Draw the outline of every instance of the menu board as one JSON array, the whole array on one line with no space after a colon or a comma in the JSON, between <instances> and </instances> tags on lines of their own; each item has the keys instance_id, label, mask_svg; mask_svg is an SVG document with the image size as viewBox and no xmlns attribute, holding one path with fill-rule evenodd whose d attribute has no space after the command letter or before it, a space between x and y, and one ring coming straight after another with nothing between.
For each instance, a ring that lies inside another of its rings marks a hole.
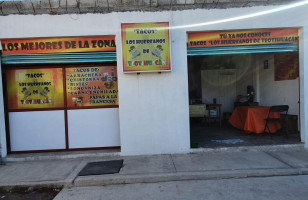
<instances>
[{"instance_id":1,"label":"menu board","mask_svg":"<svg viewBox=\"0 0 308 200\"><path fill-rule=\"evenodd\" d=\"M95 66L91 67L74 67L66 68L66 81L67 103L67 107L70 108L86 107L97 106L107 106L118 105L118 90L117 71L116 66Z\"/></svg>"},{"instance_id":2,"label":"menu board","mask_svg":"<svg viewBox=\"0 0 308 200\"><path fill-rule=\"evenodd\" d=\"M8 109L32 109L51 108L55 108L64 107L63 88L63 72L62 68L42 68L40 69L8 69L6 75L7 81L8 105Z\"/></svg>"}]
</instances>

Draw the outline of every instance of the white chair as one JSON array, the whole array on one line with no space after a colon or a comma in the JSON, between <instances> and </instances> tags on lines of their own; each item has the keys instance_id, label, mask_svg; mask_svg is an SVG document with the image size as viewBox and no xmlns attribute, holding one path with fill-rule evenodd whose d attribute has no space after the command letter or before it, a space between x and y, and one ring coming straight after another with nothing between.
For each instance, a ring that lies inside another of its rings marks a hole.
<instances>
[{"instance_id":1,"label":"white chair","mask_svg":"<svg viewBox=\"0 0 308 200\"><path fill-rule=\"evenodd\" d=\"M206 112L206 104L195 104L193 105L189 105L189 116L192 118L202 118L202 121L204 121Z\"/></svg>"}]
</instances>

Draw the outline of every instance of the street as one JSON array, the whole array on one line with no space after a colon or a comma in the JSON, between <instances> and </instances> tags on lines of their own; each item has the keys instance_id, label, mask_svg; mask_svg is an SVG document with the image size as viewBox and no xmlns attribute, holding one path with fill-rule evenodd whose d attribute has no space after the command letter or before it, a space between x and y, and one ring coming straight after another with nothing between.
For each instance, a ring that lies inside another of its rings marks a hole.
<instances>
[{"instance_id":1,"label":"street","mask_svg":"<svg viewBox=\"0 0 308 200\"><path fill-rule=\"evenodd\" d=\"M122 199L129 200L141 199L148 200L167 200L171 199L184 200L197 200L201 199L214 200L253 200L257 199L268 200L294 200L298 199L303 200L307 199L308 193L308 176L303 175L301 176L279 176L273 177L251 178L231 179L209 180L173 181L175 182L145 183L102 186L84 187L75 187L68 189L64 189L56 196L55 200L85 200L118 200Z\"/></svg>"}]
</instances>

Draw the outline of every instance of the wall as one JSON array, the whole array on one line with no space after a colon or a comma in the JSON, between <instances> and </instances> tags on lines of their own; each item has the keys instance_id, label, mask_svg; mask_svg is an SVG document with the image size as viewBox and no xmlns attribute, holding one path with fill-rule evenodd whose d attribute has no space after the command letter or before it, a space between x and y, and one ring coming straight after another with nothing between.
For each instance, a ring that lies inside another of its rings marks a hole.
<instances>
[{"instance_id":1,"label":"wall","mask_svg":"<svg viewBox=\"0 0 308 200\"><path fill-rule=\"evenodd\" d=\"M308 110L308 105L305 101L308 91L308 72L308 61L303 54L308 51L308 42L302 38L308 38L308 22L307 5L298 7L281 11L272 6L262 7L204 10L166 11L158 13L144 12L131 12L106 14L64 15L51 15L23 16L11 15L1 17L0 22L1 31L0 38L50 37L65 36L112 35L116 35L118 69L119 75L119 112L122 155L177 153L190 152L189 133L188 86L186 46L187 31L198 31L244 29L272 28L285 27L301 27L300 58L301 96L302 107L301 120L305 121ZM120 24L127 22L158 22L160 21L169 21L172 28L171 32L172 46L172 72L158 74L158 73L122 74L122 62ZM301 123L302 140L306 140L306 147L308 147L307 137L308 123ZM262 12L271 9L277 9L265 15L258 14L252 15L252 13ZM248 17L233 18L246 15Z\"/></svg>"},{"instance_id":2,"label":"wall","mask_svg":"<svg viewBox=\"0 0 308 200\"><path fill-rule=\"evenodd\" d=\"M277 1L269 0L249 0L251 1L243 0L225 0L221 1L217 0L146 0L77 0L6 0L1 2L0 7L0 14L4 15L15 14L61 14L84 13L107 13L115 11L117 12L122 11L134 11L138 10L145 11L177 10L197 8L204 8L206 9L219 8L223 9L233 7L245 7L265 5L279 5L288 3L293 0L281 0Z\"/></svg>"},{"instance_id":3,"label":"wall","mask_svg":"<svg viewBox=\"0 0 308 200\"><path fill-rule=\"evenodd\" d=\"M293 80L278 81L274 81L274 54L265 54L263 55L258 55L257 59L260 61L258 67L259 71L260 89L260 104L269 106L274 105L289 105L289 114L299 115L299 103L298 105L299 97L299 79ZM268 60L268 69L264 69L263 64L263 60Z\"/></svg>"},{"instance_id":4,"label":"wall","mask_svg":"<svg viewBox=\"0 0 308 200\"><path fill-rule=\"evenodd\" d=\"M236 94L239 95L247 95L247 86L249 85L253 85L253 75L254 73L252 65L252 54L241 54L243 55L238 55L233 59L234 61L232 62L236 63L237 73L236 90Z\"/></svg>"},{"instance_id":5,"label":"wall","mask_svg":"<svg viewBox=\"0 0 308 200\"><path fill-rule=\"evenodd\" d=\"M215 70L203 70L201 71L202 83L201 81L202 89L202 101L209 104L213 103L213 99L215 98L218 104L222 104L221 109L221 113L228 112L232 112L233 110L233 102L235 101L236 97L236 70L234 69L217 69Z\"/></svg>"},{"instance_id":6,"label":"wall","mask_svg":"<svg viewBox=\"0 0 308 200\"><path fill-rule=\"evenodd\" d=\"M202 94L203 102L211 103L213 98L217 98L218 102L222 104L222 112L232 112L233 108L233 103L236 99L236 95L247 95L247 86L250 85L254 87L255 91L259 91L254 100L258 101L260 105L268 106L285 104L290 106L289 110L289 114L295 115L299 115L299 79L283 81L274 81L274 54L238 54L240 55L220 56L218 60L229 59L230 61L226 62L225 67L229 64L232 65L234 64L236 68L236 76L232 77L227 75L222 76L219 74L232 74L232 70L228 69L206 70L202 70L202 84ZM269 63L269 69L263 69L263 64L266 59ZM258 86L254 82L254 78L258 79ZM207 64L214 65L214 63L209 63ZM234 88L237 90L233 92Z\"/></svg>"},{"instance_id":7,"label":"wall","mask_svg":"<svg viewBox=\"0 0 308 200\"><path fill-rule=\"evenodd\" d=\"M222 104L222 112L232 112L234 108L234 102L236 101L237 95L247 95L247 85L253 85L253 77L254 73L253 69L252 56L251 54L241 54L235 55L236 54L232 55L210 56L205 57L207 66L210 68L214 68L217 67L217 69L205 70L201 70L202 100L205 103L212 103L214 97L216 98L218 103Z\"/></svg>"}]
</instances>

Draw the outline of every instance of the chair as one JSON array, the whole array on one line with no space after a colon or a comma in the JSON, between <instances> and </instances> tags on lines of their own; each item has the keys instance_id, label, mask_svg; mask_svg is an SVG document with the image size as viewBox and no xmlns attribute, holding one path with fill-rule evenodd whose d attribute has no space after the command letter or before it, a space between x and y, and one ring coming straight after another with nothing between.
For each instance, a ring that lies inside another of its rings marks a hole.
<instances>
[{"instance_id":1,"label":"chair","mask_svg":"<svg viewBox=\"0 0 308 200\"><path fill-rule=\"evenodd\" d=\"M272 135L270 129L268 125L270 123L280 123L281 125L281 131L284 127L284 126L286 119L289 108L289 106L287 105L278 105L274 106L271 106L267 117L265 120L266 122L264 130L264 134L266 130L267 129L272 139ZM279 112L277 113L284 114L279 118L272 118L270 114L275 112ZM286 129L286 137L288 137L288 132Z\"/></svg>"},{"instance_id":2,"label":"chair","mask_svg":"<svg viewBox=\"0 0 308 200\"><path fill-rule=\"evenodd\" d=\"M217 122L219 123L219 127L221 127L221 104L209 104L208 103L207 108L206 120L209 126L210 126L211 123L215 123Z\"/></svg>"},{"instance_id":3,"label":"chair","mask_svg":"<svg viewBox=\"0 0 308 200\"><path fill-rule=\"evenodd\" d=\"M204 121L205 117L204 119L206 112L206 104L195 104L193 105L189 105L189 116L192 118L202 118L202 121Z\"/></svg>"}]
</instances>

